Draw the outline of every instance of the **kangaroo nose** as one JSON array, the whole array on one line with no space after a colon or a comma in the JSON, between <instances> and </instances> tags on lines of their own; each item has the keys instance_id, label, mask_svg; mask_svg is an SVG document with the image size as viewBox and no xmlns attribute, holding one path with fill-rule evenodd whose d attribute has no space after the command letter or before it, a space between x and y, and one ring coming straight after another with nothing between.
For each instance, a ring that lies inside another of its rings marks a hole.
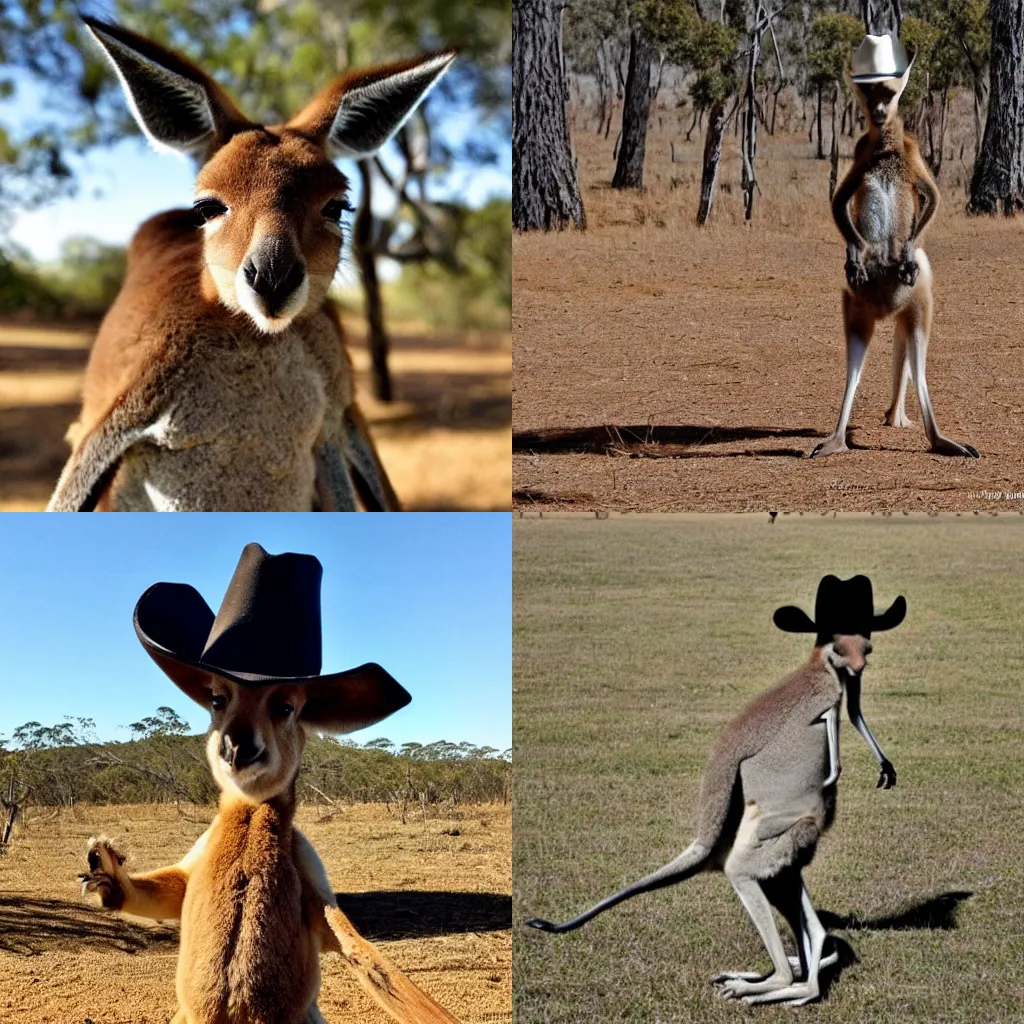
<instances>
[{"instance_id":1,"label":"kangaroo nose","mask_svg":"<svg viewBox=\"0 0 1024 1024\"><path fill-rule=\"evenodd\" d=\"M281 308L292 294L303 282L305 275L305 268L302 260L291 255L276 254L264 254L258 251L247 258L243 266L243 272L246 282L264 301L268 314L273 314Z\"/></svg>"},{"instance_id":2,"label":"kangaroo nose","mask_svg":"<svg viewBox=\"0 0 1024 1024\"><path fill-rule=\"evenodd\" d=\"M236 770L244 768L260 760L263 755L263 748L257 745L253 736L243 736L236 739L228 735L224 735L221 744L221 758Z\"/></svg>"}]
</instances>

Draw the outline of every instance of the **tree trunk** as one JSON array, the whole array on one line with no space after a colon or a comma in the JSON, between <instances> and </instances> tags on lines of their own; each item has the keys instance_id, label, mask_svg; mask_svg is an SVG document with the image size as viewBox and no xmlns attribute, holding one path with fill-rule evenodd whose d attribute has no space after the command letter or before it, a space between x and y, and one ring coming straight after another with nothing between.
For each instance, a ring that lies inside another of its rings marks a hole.
<instances>
[{"instance_id":1,"label":"tree trunk","mask_svg":"<svg viewBox=\"0 0 1024 1024\"><path fill-rule=\"evenodd\" d=\"M634 22L631 34L630 51L622 118L622 139L611 187L618 189L642 188L646 139L651 101L651 68L655 54L653 45L646 31L638 22Z\"/></svg>"},{"instance_id":2,"label":"tree trunk","mask_svg":"<svg viewBox=\"0 0 1024 1024\"><path fill-rule=\"evenodd\" d=\"M703 226L709 218L713 201L726 122L725 103L718 103L709 111L708 127L704 150L700 198L697 220L698 226Z\"/></svg>"},{"instance_id":3,"label":"tree trunk","mask_svg":"<svg viewBox=\"0 0 1024 1024\"><path fill-rule=\"evenodd\" d=\"M1024 0L992 0L990 7L992 27L989 104L983 140L971 182L969 213L994 213L1000 210L1008 215L1024 210Z\"/></svg>"},{"instance_id":4,"label":"tree trunk","mask_svg":"<svg viewBox=\"0 0 1024 1024\"><path fill-rule=\"evenodd\" d=\"M822 99L823 87L819 84L817 87L817 110L816 114L818 143L817 144L817 159L824 160L825 156L823 145Z\"/></svg>"},{"instance_id":5,"label":"tree trunk","mask_svg":"<svg viewBox=\"0 0 1024 1024\"><path fill-rule=\"evenodd\" d=\"M756 154L756 137L757 119L755 105L756 73L758 61L760 57L760 39L762 28L762 5L760 0L755 7L754 20L748 59L746 95L746 109L744 113L744 129L742 147L742 189L744 193L744 216L746 221L751 221L754 195L757 186L754 170L754 162Z\"/></svg>"},{"instance_id":6,"label":"tree trunk","mask_svg":"<svg viewBox=\"0 0 1024 1024\"><path fill-rule=\"evenodd\" d=\"M687 142L691 141L691 137L695 127L697 124L700 113L699 109L695 107L692 123L686 133L685 138Z\"/></svg>"},{"instance_id":7,"label":"tree trunk","mask_svg":"<svg viewBox=\"0 0 1024 1024\"><path fill-rule=\"evenodd\" d=\"M360 174L362 193L358 212L353 224L353 251L359 270L364 293L367 330L367 341L371 357L371 379L373 395L379 400L387 402L392 401L392 387L388 364L389 340L384 324L383 307L376 265L376 258L372 248L372 176L371 165L368 160L360 160L356 163Z\"/></svg>"},{"instance_id":8,"label":"tree trunk","mask_svg":"<svg viewBox=\"0 0 1024 1024\"><path fill-rule=\"evenodd\" d=\"M519 230L560 230L572 224L583 229L586 225L566 115L566 88L562 49L561 0L513 0L513 227Z\"/></svg>"}]
</instances>

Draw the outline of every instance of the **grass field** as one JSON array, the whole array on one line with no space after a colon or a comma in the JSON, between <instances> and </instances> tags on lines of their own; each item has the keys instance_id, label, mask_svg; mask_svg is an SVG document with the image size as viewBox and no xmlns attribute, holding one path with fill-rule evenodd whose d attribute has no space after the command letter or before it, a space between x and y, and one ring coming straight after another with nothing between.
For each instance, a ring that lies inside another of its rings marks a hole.
<instances>
[{"instance_id":1,"label":"grass field","mask_svg":"<svg viewBox=\"0 0 1024 1024\"><path fill-rule=\"evenodd\" d=\"M198 808L183 817L167 806L83 807L36 819L17 834L8 854L0 859L0 1022L8 1024L167 1024L175 1010L176 927L119 917L98 909L93 898L82 898L76 876L83 868L87 838L100 830L120 840L134 869L146 870L176 861L206 828L213 809ZM421 820L418 812L403 823L382 806L337 807L325 818L311 808L300 809L299 824L316 847L339 894L339 903L366 938L378 943L415 982L467 1024L508 1024L511 1020L511 810L500 806L463 807ZM319 1005L329 1024L383 1024L388 1021L356 984L338 955L322 956L323 981Z\"/></svg>"},{"instance_id":2,"label":"grass field","mask_svg":"<svg viewBox=\"0 0 1024 1024\"><path fill-rule=\"evenodd\" d=\"M924 241L935 275L935 317L928 357L928 383L938 423L945 434L978 447L981 461L930 455L912 389L906 409L917 425L904 430L882 426L890 391L892 322L881 323L871 345L852 414L851 452L811 462L804 456L835 428L845 383L845 355L840 308L845 248L829 212L829 161L817 161L805 134L760 135L756 169L759 188L752 225L743 223L739 147L731 132L726 140L712 220L705 229L695 227L702 152L700 133L683 142L688 116L660 109L651 118L643 191L610 189L615 131L605 140L577 110L573 133L588 230L518 234L513 239L514 334L513 455L514 504L518 507L639 511L1005 508L1005 500L981 493L1024 493L1024 307L1019 280L1024 218L972 219L962 213L970 156L949 155L938 183L944 202ZM842 138L840 174L848 167L854 140Z\"/></svg>"},{"instance_id":3,"label":"grass field","mask_svg":"<svg viewBox=\"0 0 1024 1024\"><path fill-rule=\"evenodd\" d=\"M396 400L388 404L373 401L368 388L369 356L353 320L349 334L361 407L368 417L381 456L404 507L411 510L507 510L510 501L511 339L507 332L478 332L472 337L438 334L417 329L395 330L391 361ZM63 436L78 412L82 377L94 331L0 325L0 510L33 511L44 507L69 452Z\"/></svg>"},{"instance_id":4,"label":"grass field","mask_svg":"<svg viewBox=\"0 0 1024 1024\"><path fill-rule=\"evenodd\" d=\"M842 724L842 767L836 820L804 876L825 925L840 942L841 964L822 1003L796 1012L808 1020L841 1024L1010 1024L1024 1019L1024 862L1021 857L1024 624L1020 583L1024 570L1024 522L1016 517L822 518L681 515L657 517L525 519L514 522L514 1006L517 1024L611 1021L641 1024L703 1024L783 1016L783 1008L749 1007L716 999L709 978L718 971L765 969L770 962L750 921L724 876L712 873L626 903L572 934L552 937L522 927L528 915L563 920L674 857L692 839L699 773L714 735L745 702L805 659L813 640L777 631L770 619L776 606L793 602L812 612L817 581L825 572L870 574L880 609L902 592L909 603L906 621L893 632L878 633L864 678L864 715L900 775L895 790L876 790L877 763L847 721Z\"/></svg>"}]
</instances>

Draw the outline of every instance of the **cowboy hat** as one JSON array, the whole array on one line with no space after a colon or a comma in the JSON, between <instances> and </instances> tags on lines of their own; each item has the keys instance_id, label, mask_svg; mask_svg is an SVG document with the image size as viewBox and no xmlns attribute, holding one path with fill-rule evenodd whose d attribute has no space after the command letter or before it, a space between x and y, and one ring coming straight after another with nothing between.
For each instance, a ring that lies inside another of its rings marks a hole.
<instances>
[{"instance_id":1,"label":"cowboy hat","mask_svg":"<svg viewBox=\"0 0 1024 1024\"><path fill-rule=\"evenodd\" d=\"M258 543L245 546L216 616L196 589L188 585L162 582L149 587L137 602L133 617L136 634L149 655L178 687L208 710L211 706L211 674L248 687L283 684L306 685L307 704L329 694L333 705L345 707L340 727L331 731L349 731L376 723L410 702L412 696L381 667L373 662L342 672L321 674L321 621L320 602L321 564L315 556L291 553L270 556Z\"/></svg>"},{"instance_id":2,"label":"cowboy hat","mask_svg":"<svg viewBox=\"0 0 1024 1024\"><path fill-rule=\"evenodd\" d=\"M901 84L900 91L904 87L913 62L898 37L890 35L875 36L868 34L861 43L853 57L851 79L856 85L865 85L893 80Z\"/></svg>"},{"instance_id":3,"label":"cowboy hat","mask_svg":"<svg viewBox=\"0 0 1024 1024\"><path fill-rule=\"evenodd\" d=\"M835 635L859 635L869 639L872 631L883 631L895 628L903 621L906 613L906 602L903 596L897 597L886 611L876 615L874 609L872 585L868 576L858 575L844 581L833 575L825 575L819 583L815 605L815 615L813 620L801 609L794 606L778 607L773 616L774 624L783 631L797 633L817 633L817 646L831 642Z\"/></svg>"}]
</instances>

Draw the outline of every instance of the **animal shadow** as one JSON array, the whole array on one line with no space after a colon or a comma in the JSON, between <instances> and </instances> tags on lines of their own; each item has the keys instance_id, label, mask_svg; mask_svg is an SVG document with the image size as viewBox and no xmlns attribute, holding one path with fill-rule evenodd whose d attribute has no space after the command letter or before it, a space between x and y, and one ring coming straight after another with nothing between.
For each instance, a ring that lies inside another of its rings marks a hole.
<instances>
[{"instance_id":1,"label":"animal shadow","mask_svg":"<svg viewBox=\"0 0 1024 1024\"><path fill-rule=\"evenodd\" d=\"M376 891L359 893L336 893L338 906L350 919L357 930L369 941L421 938L473 932L510 930L512 926L512 896L493 893L418 891Z\"/></svg>"},{"instance_id":2,"label":"animal shadow","mask_svg":"<svg viewBox=\"0 0 1024 1024\"><path fill-rule=\"evenodd\" d=\"M961 904L974 894L968 891L951 891L917 903L895 913L881 917L862 919L852 915L842 915L827 911L817 913L822 924L830 933L835 929L853 931L878 930L890 931L915 930L953 930L957 927L956 914ZM822 999L827 998L829 990L846 968L858 962L856 952L850 944L836 935L830 934L823 952L828 953L834 947L838 954L838 962L821 975Z\"/></svg>"},{"instance_id":3,"label":"animal shadow","mask_svg":"<svg viewBox=\"0 0 1024 1024\"><path fill-rule=\"evenodd\" d=\"M580 428L551 428L513 433L513 452L560 454L610 454L636 458L723 458L749 456L804 457L807 453L803 449L783 447L724 452L719 450L708 450L706 446L774 438L815 438L826 436L813 428L796 428L745 426L731 427L712 425L642 425L626 426L607 424Z\"/></svg>"},{"instance_id":4,"label":"animal shadow","mask_svg":"<svg viewBox=\"0 0 1024 1024\"><path fill-rule=\"evenodd\" d=\"M89 949L109 949L133 954L149 950L176 949L178 941L178 927L163 925L140 925L86 905L58 899L44 899L5 895L0 897L0 951L29 956L55 950L65 952Z\"/></svg>"},{"instance_id":5,"label":"animal shadow","mask_svg":"<svg viewBox=\"0 0 1024 1024\"><path fill-rule=\"evenodd\" d=\"M854 915L840 915L826 911L820 913L819 918L827 930L837 929L854 931L865 930L952 930L957 927L956 914L961 904L974 894L968 891L951 891L931 898L910 906L896 913L877 918L861 919Z\"/></svg>"}]
</instances>

